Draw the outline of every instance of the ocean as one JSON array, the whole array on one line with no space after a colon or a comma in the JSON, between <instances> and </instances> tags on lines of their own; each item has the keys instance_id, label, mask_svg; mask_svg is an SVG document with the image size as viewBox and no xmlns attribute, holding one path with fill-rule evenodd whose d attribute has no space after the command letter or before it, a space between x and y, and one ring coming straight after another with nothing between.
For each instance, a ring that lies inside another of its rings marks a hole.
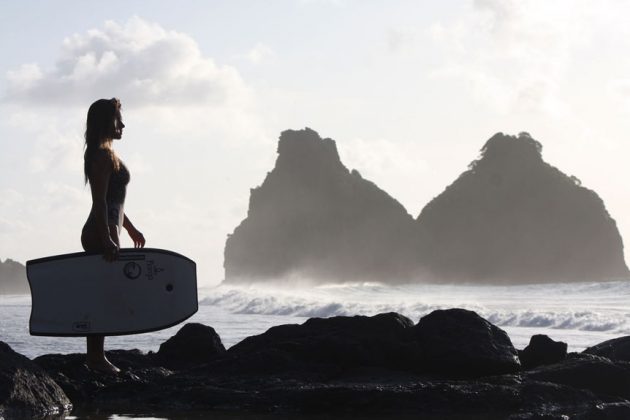
<instances>
[{"instance_id":1,"label":"ocean","mask_svg":"<svg viewBox=\"0 0 630 420\"><path fill-rule=\"evenodd\" d=\"M220 336L224 345L228 348L248 336L262 333L274 325L302 323L311 317L370 315L385 312L399 312L416 322L423 316L434 310L457 307L472 310L507 332L516 348L523 349L533 334L548 334L552 339L567 342L570 351L579 351L603 341L630 334L630 280L605 282L567 283L510 286L448 285L418 285L392 286L376 283L364 283L297 288L256 286L246 287L225 285L199 288L199 311L186 322L196 322L212 326ZM9 295L0 297L0 341L6 342L16 351L30 358L49 353L76 353L85 351L85 340L80 338L34 337L29 335L30 295ZM110 337L106 338L106 349L139 349L146 352L158 350L161 343L176 333L181 325L161 331L129 336Z\"/></svg>"}]
</instances>

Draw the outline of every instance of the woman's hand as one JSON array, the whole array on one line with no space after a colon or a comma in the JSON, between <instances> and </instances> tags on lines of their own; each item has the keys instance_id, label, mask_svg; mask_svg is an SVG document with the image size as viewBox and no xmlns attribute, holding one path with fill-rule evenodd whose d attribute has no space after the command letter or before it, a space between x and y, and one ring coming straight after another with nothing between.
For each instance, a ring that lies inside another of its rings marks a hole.
<instances>
[{"instance_id":1,"label":"woman's hand","mask_svg":"<svg viewBox=\"0 0 630 420\"><path fill-rule=\"evenodd\" d=\"M127 230L127 231L134 244L134 248L143 248L145 245L146 241L142 233L135 228L136 227L132 227Z\"/></svg>"},{"instance_id":2,"label":"woman's hand","mask_svg":"<svg viewBox=\"0 0 630 420\"><path fill-rule=\"evenodd\" d=\"M104 246L103 258L109 262L112 262L118 258L119 251L119 247L118 246L112 239L108 237Z\"/></svg>"}]
</instances>

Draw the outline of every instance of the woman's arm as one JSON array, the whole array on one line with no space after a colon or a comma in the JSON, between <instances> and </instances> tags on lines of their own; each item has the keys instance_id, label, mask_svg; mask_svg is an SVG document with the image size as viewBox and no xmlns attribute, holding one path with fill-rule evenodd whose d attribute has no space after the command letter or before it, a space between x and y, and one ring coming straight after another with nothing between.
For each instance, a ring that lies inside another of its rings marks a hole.
<instances>
[{"instance_id":1,"label":"woman's arm","mask_svg":"<svg viewBox=\"0 0 630 420\"><path fill-rule=\"evenodd\" d=\"M104 252L104 258L109 261L113 261L116 257L118 252L118 246L111 236L108 224L106 195L109 181L112 171L112 166L110 157L105 154L99 154L92 164L89 178L92 197L92 211L95 218L97 234Z\"/></svg>"},{"instance_id":2,"label":"woman's arm","mask_svg":"<svg viewBox=\"0 0 630 420\"><path fill-rule=\"evenodd\" d=\"M123 227L126 229L134 244L134 248L143 248L146 242L144 237L142 233L136 229L129 219L125 213L123 223Z\"/></svg>"}]
</instances>

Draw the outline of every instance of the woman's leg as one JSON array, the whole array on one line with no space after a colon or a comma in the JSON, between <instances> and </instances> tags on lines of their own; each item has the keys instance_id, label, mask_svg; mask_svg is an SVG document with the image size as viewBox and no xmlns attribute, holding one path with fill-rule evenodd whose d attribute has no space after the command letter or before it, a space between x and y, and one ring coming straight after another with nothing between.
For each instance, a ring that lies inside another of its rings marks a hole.
<instances>
[{"instance_id":1,"label":"woman's leg","mask_svg":"<svg viewBox=\"0 0 630 420\"><path fill-rule=\"evenodd\" d=\"M86 352L87 366L95 370L103 371L113 373L117 373L121 371L106 358L104 350L104 342L105 336L86 336ZM118 232L115 226L110 226L110 235L115 242L119 245L119 241ZM90 240L82 237L83 246L86 251L96 244L89 244Z\"/></svg>"},{"instance_id":2,"label":"woman's leg","mask_svg":"<svg viewBox=\"0 0 630 420\"><path fill-rule=\"evenodd\" d=\"M87 353L86 358L88 367L89 367L95 370L114 373L118 373L120 370L107 359L104 352L104 336L86 336L87 346Z\"/></svg>"}]
</instances>

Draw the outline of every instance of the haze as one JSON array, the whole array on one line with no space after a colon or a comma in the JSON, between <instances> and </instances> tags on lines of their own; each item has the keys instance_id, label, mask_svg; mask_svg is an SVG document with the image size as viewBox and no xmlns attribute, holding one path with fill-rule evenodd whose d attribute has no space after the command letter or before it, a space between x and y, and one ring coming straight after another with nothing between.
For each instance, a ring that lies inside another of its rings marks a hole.
<instances>
[{"instance_id":1,"label":"haze","mask_svg":"<svg viewBox=\"0 0 630 420\"><path fill-rule=\"evenodd\" d=\"M152 2L10 1L0 2L0 113L0 259L10 258L23 262L32 258L80 250L79 234L90 207L90 194L82 179L82 136L87 108L95 99L116 96L122 100L126 134L114 147L133 173L125 210L147 238L147 246L175 250L197 260L201 284L215 284L223 279L223 251L227 234L246 216L250 189L260 184L275 162L277 138L283 130L311 127L324 137L335 138L342 161L400 201L413 217L468 166L486 140L499 131L513 135L525 130L544 144L543 158L600 195L626 241L630 240L630 189L626 184L628 177L630 93L630 32L625 21L630 4L616 1L508 1L492 0L435 2L395 1L280 1Z\"/></svg>"}]
</instances>

